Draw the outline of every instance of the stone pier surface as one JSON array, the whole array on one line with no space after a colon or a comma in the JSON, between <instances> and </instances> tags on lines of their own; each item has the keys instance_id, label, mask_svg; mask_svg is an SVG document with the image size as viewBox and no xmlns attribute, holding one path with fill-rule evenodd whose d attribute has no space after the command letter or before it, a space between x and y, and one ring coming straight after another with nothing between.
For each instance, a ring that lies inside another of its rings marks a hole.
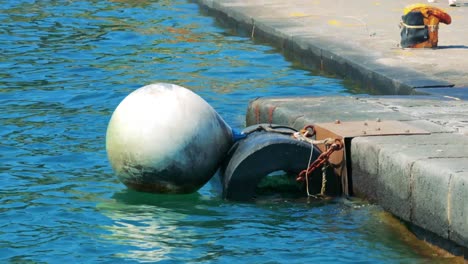
<instances>
[{"instance_id":1,"label":"stone pier surface","mask_svg":"<svg viewBox=\"0 0 468 264\"><path fill-rule=\"evenodd\" d=\"M320 122L382 120L397 120L428 131L429 135L405 135L356 137L351 140L350 154L352 171L352 187L355 194L361 195L377 202L387 210L421 230L444 240L467 258L468 238L468 102L468 44L468 1L459 0L456 7L449 7L446 0L430 4L443 9L452 16L452 25L439 24L439 49L403 49L399 47L400 39L399 23L405 7L411 4L428 2L409 0L326 0L196 0L203 10L236 33L276 46L288 57L297 61L307 68L349 80L365 94L394 95L390 96L359 96L325 97L312 97L260 98L251 102L247 114L247 124L268 123L288 125L298 129L306 125Z\"/></svg>"},{"instance_id":2,"label":"stone pier surface","mask_svg":"<svg viewBox=\"0 0 468 264\"><path fill-rule=\"evenodd\" d=\"M298 61L306 67L339 76L357 83L361 89L378 94L394 94L435 93L450 96L467 96L468 82L468 34L466 28L468 24L468 0L464 1L458 0L458 7L449 7L447 0L440 0L430 5L444 9L452 18L451 25L439 24L439 49L403 49L399 48L400 38L399 26L404 7L416 3L427 3L427 1L403 0L384 1L380 0L289 0L196 0L208 14L218 17L218 21L235 30L235 34L242 34L260 41L266 41L281 49L285 55Z\"/></svg>"},{"instance_id":3,"label":"stone pier surface","mask_svg":"<svg viewBox=\"0 0 468 264\"><path fill-rule=\"evenodd\" d=\"M351 121L396 120L431 133L424 135L403 135L356 137L352 139L350 148L352 188L355 195L362 196L378 203L385 209L404 220L462 247L457 250L466 256L468 243L468 102L460 100L442 100L437 97L415 96L383 97L364 97L342 96L344 97L260 98L251 102L247 112L247 124L268 123L287 125L300 129L306 125L324 122L343 121Z\"/></svg>"}]
</instances>

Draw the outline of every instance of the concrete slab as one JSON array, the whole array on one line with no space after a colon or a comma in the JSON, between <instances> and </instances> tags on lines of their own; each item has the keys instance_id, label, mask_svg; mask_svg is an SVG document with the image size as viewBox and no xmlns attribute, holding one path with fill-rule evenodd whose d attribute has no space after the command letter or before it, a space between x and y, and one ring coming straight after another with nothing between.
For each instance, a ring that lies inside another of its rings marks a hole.
<instances>
[{"instance_id":1,"label":"concrete slab","mask_svg":"<svg viewBox=\"0 0 468 264\"><path fill-rule=\"evenodd\" d=\"M376 104L370 107L365 99L357 97L308 97L296 98L292 97L290 98L260 98L251 102L247 111L247 123L258 123L259 120L265 120L265 124L271 122L274 118L282 123L287 123L294 126L322 122L328 122L331 120L355 121L373 119L378 118L392 120L411 120L410 116L397 112L392 109Z\"/></svg>"},{"instance_id":2,"label":"concrete slab","mask_svg":"<svg viewBox=\"0 0 468 264\"><path fill-rule=\"evenodd\" d=\"M412 97L413 98L399 96L391 98L385 97L369 97L364 99L368 102L379 106L381 105L403 114L410 115L415 120L426 120L446 128L450 128L461 134L468 135L468 117L467 113L468 109L468 101L456 100L449 98L441 98L438 100L434 100L438 98L430 97L426 98ZM445 99L452 99L450 100L443 100Z\"/></svg>"},{"instance_id":3,"label":"concrete slab","mask_svg":"<svg viewBox=\"0 0 468 264\"><path fill-rule=\"evenodd\" d=\"M362 121L380 119L397 120L430 132L430 135L404 135L356 137L351 140L350 153L352 172L352 185L354 193L375 201L387 210L402 219L410 222L421 228L464 247L468 248L468 208L466 204L468 192L468 136L460 129L468 127L468 108L466 101L442 100L432 97L403 96L397 97L350 97L260 98L251 102L248 109L246 120L248 125L260 123L272 123L292 126L299 129L306 125L322 122L332 122L337 119L344 121Z\"/></svg>"},{"instance_id":4,"label":"concrete slab","mask_svg":"<svg viewBox=\"0 0 468 264\"><path fill-rule=\"evenodd\" d=\"M445 0L430 4L445 9L452 17L452 25L441 24L439 31L439 49L403 49L399 48L400 32L398 26L405 6L420 2L416 0L403 0L385 1L371 0L349 1L340 0L318 1L295 0L291 1L271 0L254 1L240 0L196 0L203 9L219 18L220 22L234 29L237 33L249 36L256 40L267 41L283 50L285 54L299 61L306 67L335 74L358 83L361 87L378 94L415 94L415 88L428 87L468 87L468 36L464 27L468 24L468 4L463 1L459 1L458 7L449 7Z\"/></svg>"},{"instance_id":5,"label":"concrete slab","mask_svg":"<svg viewBox=\"0 0 468 264\"><path fill-rule=\"evenodd\" d=\"M466 245L466 241L468 241L468 215L467 211L468 191L467 193L468 185L468 174L466 169L462 170L456 170L451 176L450 186L449 205L449 223L450 227L449 232L449 239L452 240L461 245ZM462 164L468 164L468 159L462 159L464 160L456 161L456 166Z\"/></svg>"},{"instance_id":6,"label":"concrete slab","mask_svg":"<svg viewBox=\"0 0 468 264\"><path fill-rule=\"evenodd\" d=\"M468 87L458 87L454 88L418 88L414 91L419 92L423 94L427 94L438 95L442 97L442 98L446 98L460 100L468 100Z\"/></svg>"},{"instance_id":7,"label":"concrete slab","mask_svg":"<svg viewBox=\"0 0 468 264\"><path fill-rule=\"evenodd\" d=\"M448 238L449 228L449 206L450 190L449 183L453 174L460 173L468 173L468 162L465 169L459 167L455 171L451 163L462 163L468 161L468 140L464 136L447 134L432 135L372 137L359 137L352 140L351 155L353 175L353 183L354 191L367 197L379 203L386 209L405 220L410 221L445 238ZM456 221L462 221L458 215ZM457 212L463 212L465 209Z\"/></svg>"}]
</instances>

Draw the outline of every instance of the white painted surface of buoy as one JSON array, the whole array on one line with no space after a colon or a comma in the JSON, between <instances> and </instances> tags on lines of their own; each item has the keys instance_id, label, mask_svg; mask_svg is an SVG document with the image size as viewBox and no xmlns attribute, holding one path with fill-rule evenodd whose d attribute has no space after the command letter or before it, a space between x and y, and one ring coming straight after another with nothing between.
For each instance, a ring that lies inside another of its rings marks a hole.
<instances>
[{"instance_id":1,"label":"white painted surface of buoy","mask_svg":"<svg viewBox=\"0 0 468 264\"><path fill-rule=\"evenodd\" d=\"M232 144L232 130L211 106L199 96L186 88L172 84L158 83L142 87L128 95L118 106L112 116L108 126L106 138L106 147L109 159L113 169L121 181L130 188L142 191L161 193L188 193L196 191L208 181L216 171L220 163Z\"/></svg>"}]
</instances>

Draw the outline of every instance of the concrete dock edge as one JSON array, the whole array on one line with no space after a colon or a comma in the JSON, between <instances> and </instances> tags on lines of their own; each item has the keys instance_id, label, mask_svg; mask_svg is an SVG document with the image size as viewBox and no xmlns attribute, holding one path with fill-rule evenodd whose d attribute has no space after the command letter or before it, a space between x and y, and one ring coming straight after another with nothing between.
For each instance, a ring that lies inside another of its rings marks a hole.
<instances>
[{"instance_id":1,"label":"concrete dock edge","mask_svg":"<svg viewBox=\"0 0 468 264\"><path fill-rule=\"evenodd\" d=\"M411 64L407 65L400 64L395 66L381 63L381 52L373 52L362 46L350 44L354 41L366 41L361 39L341 41L305 30L303 25L296 19L288 17L274 18L264 14L264 10L259 5L239 4L243 1L227 1L197 0L203 11L212 16L216 17L221 24L234 30L236 34L248 36L255 40L268 43L278 48L288 57L299 62L307 68L329 74L333 74L345 79L350 80L361 88L375 94L385 94L404 95L424 93L424 89L414 90L418 88L434 88L453 87L454 83L439 78L435 78L432 72L417 70ZM392 52L390 47L384 47L385 52Z\"/></svg>"},{"instance_id":2,"label":"concrete dock edge","mask_svg":"<svg viewBox=\"0 0 468 264\"><path fill-rule=\"evenodd\" d=\"M467 101L440 100L436 98L411 96L405 97L333 97L279 98L260 98L250 102L245 121L249 125L264 123L271 123L291 126L297 129L309 124L339 120L345 121L392 120L396 120L427 131L429 135L403 135L356 137L352 139L350 148L352 187L354 195L376 202L389 212L419 229L421 236L457 255L468 256L468 207L465 203L468 199L468 140L466 128L468 124L468 111L461 115L457 112L468 108Z\"/></svg>"},{"instance_id":3,"label":"concrete dock edge","mask_svg":"<svg viewBox=\"0 0 468 264\"><path fill-rule=\"evenodd\" d=\"M419 2L398 0L385 2L363 0L359 1L294 1L196 0L204 13L215 17L224 26L231 28L235 34L247 36L256 41L266 42L280 49L285 56L297 61L307 68L321 73L332 74L351 81L369 94L404 95L425 94L429 96L375 97L371 96L259 98L250 102L246 116L246 126L262 123L271 123L291 126L297 129L310 124L333 121L397 120L428 131L431 135L357 137L351 140L350 152L353 188L355 194L376 202L389 212L410 224L411 228L421 237L455 254L468 258L468 139L468 103L464 101L468 98L468 63L465 45L459 44L468 42L466 8L450 9L455 22L441 31L438 50L415 50L398 48L399 30L395 28L400 18L403 7L409 4Z\"/></svg>"}]
</instances>

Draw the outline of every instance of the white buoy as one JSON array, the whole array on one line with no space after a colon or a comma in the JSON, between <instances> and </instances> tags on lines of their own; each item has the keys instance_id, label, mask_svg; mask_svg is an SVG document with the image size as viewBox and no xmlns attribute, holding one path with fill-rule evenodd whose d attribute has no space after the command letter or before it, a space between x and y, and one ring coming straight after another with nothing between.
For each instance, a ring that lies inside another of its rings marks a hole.
<instances>
[{"instance_id":1,"label":"white buoy","mask_svg":"<svg viewBox=\"0 0 468 264\"><path fill-rule=\"evenodd\" d=\"M108 126L106 138L106 147L109 159L113 169L121 182L130 188L141 191L161 193L188 193L196 191L202 186L213 176L222 160L232 144L232 130L209 104L199 96L187 89L173 84L157 83L140 88L128 95L119 105L114 112Z\"/></svg>"}]
</instances>

